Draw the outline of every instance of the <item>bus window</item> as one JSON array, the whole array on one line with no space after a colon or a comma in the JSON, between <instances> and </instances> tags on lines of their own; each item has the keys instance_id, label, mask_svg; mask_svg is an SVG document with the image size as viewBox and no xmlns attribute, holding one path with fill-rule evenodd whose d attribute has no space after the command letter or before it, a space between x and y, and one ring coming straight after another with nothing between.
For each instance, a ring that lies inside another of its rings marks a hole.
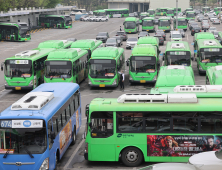
<instances>
[{"instance_id":1,"label":"bus window","mask_svg":"<svg viewBox=\"0 0 222 170\"><path fill-rule=\"evenodd\" d=\"M55 132L55 137L57 135L58 129L57 123L57 119L56 118L53 122L53 132Z\"/></svg>"},{"instance_id":2,"label":"bus window","mask_svg":"<svg viewBox=\"0 0 222 170\"><path fill-rule=\"evenodd\" d=\"M109 137L113 135L113 112L93 112L91 115L91 123L92 121L91 134L92 138L105 138Z\"/></svg>"},{"instance_id":3,"label":"bus window","mask_svg":"<svg viewBox=\"0 0 222 170\"><path fill-rule=\"evenodd\" d=\"M66 109L66 116L67 122L70 118L70 104Z\"/></svg>"},{"instance_id":4,"label":"bus window","mask_svg":"<svg viewBox=\"0 0 222 170\"><path fill-rule=\"evenodd\" d=\"M63 127L66 123L66 114L65 109L62 113L62 125Z\"/></svg>"},{"instance_id":5,"label":"bus window","mask_svg":"<svg viewBox=\"0 0 222 170\"><path fill-rule=\"evenodd\" d=\"M155 112L155 116L154 114L151 114L151 115L146 117L145 120L145 131L148 132L155 132L170 131L170 120L168 117L167 119L165 115L162 116L161 114L157 117Z\"/></svg>"},{"instance_id":6,"label":"bus window","mask_svg":"<svg viewBox=\"0 0 222 170\"><path fill-rule=\"evenodd\" d=\"M62 128L62 120L61 116L62 116L61 113L58 117L57 121L58 125L58 133Z\"/></svg>"},{"instance_id":7,"label":"bus window","mask_svg":"<svg viewBox=\"0 0 222 170\"><path fill-rule=\"evenodd\" d=\"M133 113L127 112L125 113L117 113L118 122L117 125L118 128L117 129L118 132L141 132L143 129L143 113L139 113L131 112Z\"/></svg>"},{"instance_id":8,"label":"bus window","mask_svg":"<svg viewBox=\"0 0 222 170\"><path fill-rule=\"evenodd\" d=\"M48 122L48 134L51 134L52 128L52 122L51 118ZM52 147L52 143L50 142L53 140L49 140L49 149L53 148Z\"/></svg>"},{"instance_id":9,"label":"bus window","mask_svg":"<svg viewBox=\"0 0 222 170\"><path fill-rule=\"evenodd\" d=\"M72 100L70 104L71 112L71 116L74 114L75 110L74 104L74 100Z\"/></svg>"}]
</instances>

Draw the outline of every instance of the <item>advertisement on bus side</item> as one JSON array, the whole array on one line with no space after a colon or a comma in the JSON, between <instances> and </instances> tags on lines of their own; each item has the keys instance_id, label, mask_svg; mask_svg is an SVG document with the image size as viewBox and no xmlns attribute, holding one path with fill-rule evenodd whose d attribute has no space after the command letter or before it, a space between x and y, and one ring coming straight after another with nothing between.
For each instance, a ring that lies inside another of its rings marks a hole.
<instances>
[{"instance_id":1,"label":"advertisement on bus side","mask_svg":"<svg viewBox=\"0 0 222 170\"><path fill-rule=\"evenodd\" d=\"M62 153L64 149L65 149L67 145L69 140L71 139L72 133L72 127L71 118L70 120L63 129L60 133L59 135L60 147L60 153Z\"/></svg>"},{"instance_id":2,"label":"advertisement on bus side","mask_svg":"<svg viewBox=\"0 0 222 170\"><path fill-rule=\"evenodd\" d=\"M147 156L164 156L189 157L195 154L206 151L216 151L222 149L222 136L208 135L210 136L200 135L147 135Z\"/></svg>"}]
</instances>

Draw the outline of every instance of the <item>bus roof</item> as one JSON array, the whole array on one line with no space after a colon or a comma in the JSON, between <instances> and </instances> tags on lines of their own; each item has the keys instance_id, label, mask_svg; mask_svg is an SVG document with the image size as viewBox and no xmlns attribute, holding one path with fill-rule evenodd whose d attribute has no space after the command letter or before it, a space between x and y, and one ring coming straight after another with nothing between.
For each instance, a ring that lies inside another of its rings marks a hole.
<instances>
[{"instance_id":1,"label":"bus roof","mask_svg":"<svg viewBox=\"0 0 222 170\"><path fill-rule=\"evenodd\" d=\"M111 58L115 59L120 56L120 54L124 52L124 49L123 48L109 47L100 47L102 48L97 48L97 49L93 51L91 58L91 59L106 58Z\"/></svg>"},{"instance_id":2,"label":"bus roof","mask_svg":"<svg viewBox=\"0 0 222 170\"><path fill-rule=\"evenodd\" d=\"M166 52L169 51L190 51L190 48L188 42L184 41L178 41L180 42L172 41L168 41L166 47Z\"/></svg>"},{"instance_id":3,"label":"bus roof","mask_svg":"<svg viewBox=\"0 0 222 170\"><path fill-rule=\"evenodd\" d=\"M193 72L192 68L188 66L176 65L172 65L170 66L162 66L160 69L158 77L156 83L155 87L174 87L178 85L195 85L194 77L193 76Z\"/></svg>"},{"instance_id":4,"label":"bus roof","mask_svg":"<svg viewBox=\"0 0 222 170\"><path fill-rule=\"evenodd\" d=\"M154 17L146 17L141 20L154 20Z\"/></svg>"},{"instance_id":5,"label":"bus roof","mask_svg":"<svg viewBox=\"0 0 222 170\"><path fill-rule=\"evenodd\" d=\"M5 59L8 60L17 59L28 60L32 60L34 61L39 59L40 58L44 57L50 53L51 52L55 50L56 49L50 48L52 49L38 49L28 50L15 54L15 56Z\"/></svg>"},{"instance_id":6,"label":"bus roof","mask_svg":"<svg viewBox=\"0 0 222 170\"><path fill-rule=\"evenodd\" d=\"M207 68L206 73L206 74L211 80L214 79L214 84L217 85L222 85L222 65L217 65L219 66L212 66Z\"/></svg>"},{"instance_id":7,"label":"bus roof","mask_svg":"<svg viewBox=\"0 0 222 170\"><path fill-rule=\"evenodd\" d=\"M56 15L44 14L40 14L39 17L58 17L65 18L65 16L61 15Z\"/></svg>"},{"instance_id":8,"label":"bus roof","mask_svg":"<svg viewBox=\"0 0 222 170\"><path fill-rule=\"evenodd\" d=\"M170 20L172 18L170 17L160 17L159 20Z\"/></svg>"},{"instance_id":9,"label":"bus roof","mask_svg":"<svg viewBox=\"0 0 222 170\"><path fill-rule=\"evenodd\" d=\"M90 50L94 49L97 43L97 42L101 42L98 44L102 44L102 41L98 40L86 39L84 40L78 40L72 43L71 48L75 48L88 49L86 50L90 49Z\"/></svg>"},{"instance_id":10,"label":"bus roof","mask_svg":"<svg viewBox=\"0 0 222 170\"><path fill-rule=\"evenodd\" d=\"M147 37L143 37L139 38L138 42L136 43L139 44L148 44L157 45L157 47L159 43L159 39L156 37L149 36Z\"/></svg>"},{"instance_id":11,"label":"bus roof","mask_svg":"<svg viewBox=\"0 0 222 170\"><path fill-rule=\"evenodd\" d=\"M0 22L0 25L5 26L14 26L19 27L19 24L15 22Z\"/></svg>"},{"instance_id":12,"label":"bus roof","mask_svg":"<svg viewBox=\"0 0 222 170\"><path fill-rule=\"evenodd\" d=\"M77 59L83 55L87 54L88 52L85 50L70 48L71 49L59 49L49 53L48 58L47 56L47 60L52 60L56 59L69 60Z\"/></svg>"},{"instance_id":13,"label":"bus roof","mask_svg":"<svg viewBox=\"0 0 222 170\"><path fill-rule=\"evenodd\" d=\"M46 40L48 41L41 42L38 46L38 48L42 49L45 48L55 48L57 49L65 47L63 46L71 45L72 43L72 41L62 40Z\"/></svg>"},{"instance_id":14,"label":"bus roof","mask_svg":"<svg viewBox=\"0 0 222 170\"><path fill-rule=\"evenodd\" d=\"M140 12L140 16L144 16L149 15L149 13L145 12L141 13Z\"/></svg>"},{"instance_id":15,"label":"bus roof","mask_svg":"<svg viewBox=\"0 0 222 170\"><path fill-rule=\"evenodd\" d=\"M198 47L201 48L212 48L213 47L222 48L222 47L218 40L214 39L201 39L197 40Z\"/></svg>"},{"instance_id":16,"label":"bus roof","mask_svg":"<svg viewBox=\"0 0 222 170\"><path fill-rule=\"evenodd\" d=\"M214 34L209 32L202 32L198 33L195 33L194 37L196 41L200 39L215 39Z\"/></svg>"},{"instance_id":17,"label":"bus roof","mask_svg":"<svg viewBox=\"0 0 222 170\"><path fill-rule=\"evenodd\" d=\"M159 9L168 9L168 7L162 7Z\"/></svg>"},{"instance_id":18,"label":"bus roof","mask_svg":"<svg viewBox=\"0 0 222 170\"><path fill-rule=\"evenodd\" d=\"M40 97L43 96L44 98L44 93L49 93L53 94L54 97L39 110L29 110L25 109L17 110L11 110L11 106L6 109L2 112L1 113L1 119L28 119L26 118L35 119L43 119L47 121L48 120L53 116L55 112L57 112L72 95L79 89L79 85L75 83L44 83L46 84L42 84L33 90L29 93L28 93L24 96L19 101L26 98L26 100L28 96L31 97L31 95L38 96L32 101L35 101L37 106L40 102L43 102L42 99L40 101Z\"/></svg>"},{"instance_id":19,"label":"bus roof","mask_svg":"<svg viewBox=\"0 0 222 170\"><path fill-rule=\"evenodd\" d=\"M174 10L174 8L169 8L166 10Z\"/></svg>"},{"instance_id":20,"label":"bus roof","mask_svg":"<svg viewBox=\"0 0 222 170\"><path fill-rule=\"evenodd\" d=\"M139 20L138 18L134 17L128 17L124 20L127 21L135 21L135 22Z\"/></svg>"},{"instance_id":21,"label":"bus roof","mask_svg":"<svg viewBox=\"0 0 222 170\"><path fill-rule=\"evenodd\" d=\"M137 45L133 48L132 52L132 56L139 56L137 55L142 56L153 56L158 57L157 54L157 50L156 46L154 46L150 44L139 44L141 45Z\"/></svg>"}]
</instances>

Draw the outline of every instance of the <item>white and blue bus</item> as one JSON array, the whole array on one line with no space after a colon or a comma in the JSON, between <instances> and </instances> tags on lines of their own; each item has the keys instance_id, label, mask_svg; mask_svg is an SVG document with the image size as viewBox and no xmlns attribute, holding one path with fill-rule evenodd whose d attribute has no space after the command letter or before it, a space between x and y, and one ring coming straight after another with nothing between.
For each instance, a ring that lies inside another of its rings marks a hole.
<instances>
[{"instance_id":1,"label":"white and blue bus","mask_svg":"<svg viewBox=\"0 0 222 170\"><path fill-rule=\"evenodd\" d=\"M81 111L80 88L78 84L72 83L46 83L48 84L43 84L27 94L9 107L0 114L0 170L55 170L57 163L62 157L70 145L75 144L76 136L80 129L81 125Z\"/></svg>"}]
</instances>

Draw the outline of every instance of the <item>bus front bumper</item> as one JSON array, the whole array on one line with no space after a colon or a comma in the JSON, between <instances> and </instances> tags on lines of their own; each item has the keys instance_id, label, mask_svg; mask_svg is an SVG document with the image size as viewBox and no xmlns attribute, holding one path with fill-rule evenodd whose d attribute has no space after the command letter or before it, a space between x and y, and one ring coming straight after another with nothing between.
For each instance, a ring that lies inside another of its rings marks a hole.
<instances>
[{"instance_id":1,"label":"bus front bumper","mask_svg":"<svg viewBox=\"0 0 222 170\"><path fill-rule=\"evenodd\" d=\"M91 87L102 87L100 88L105 87L110 87L114 88L118 86L116 83L116 85L112 85L100 84L87 84Z\"/></svg>"},{"instance_id":2,"label":"bus front bumper","mask_svg":"<svg viewBox=\"0 0 222 170\"><path fill-rule=\"evenodd\" d=\"M148 83L156 83L156 80L147 80L149 81L145 80L129 80L130 83L141 83L139 84Z\"/></svg>"},{"instance_id":3,"label":"bus front bumper","mask_svg":"<svg viewBox=\"0 0 222 170\"><path fill-rule=\"evenodd\" d=\"M33 90L33 85L25 86L13 86L5 85L5 89L18 90Z\"/></svg>"}]
</instances>

